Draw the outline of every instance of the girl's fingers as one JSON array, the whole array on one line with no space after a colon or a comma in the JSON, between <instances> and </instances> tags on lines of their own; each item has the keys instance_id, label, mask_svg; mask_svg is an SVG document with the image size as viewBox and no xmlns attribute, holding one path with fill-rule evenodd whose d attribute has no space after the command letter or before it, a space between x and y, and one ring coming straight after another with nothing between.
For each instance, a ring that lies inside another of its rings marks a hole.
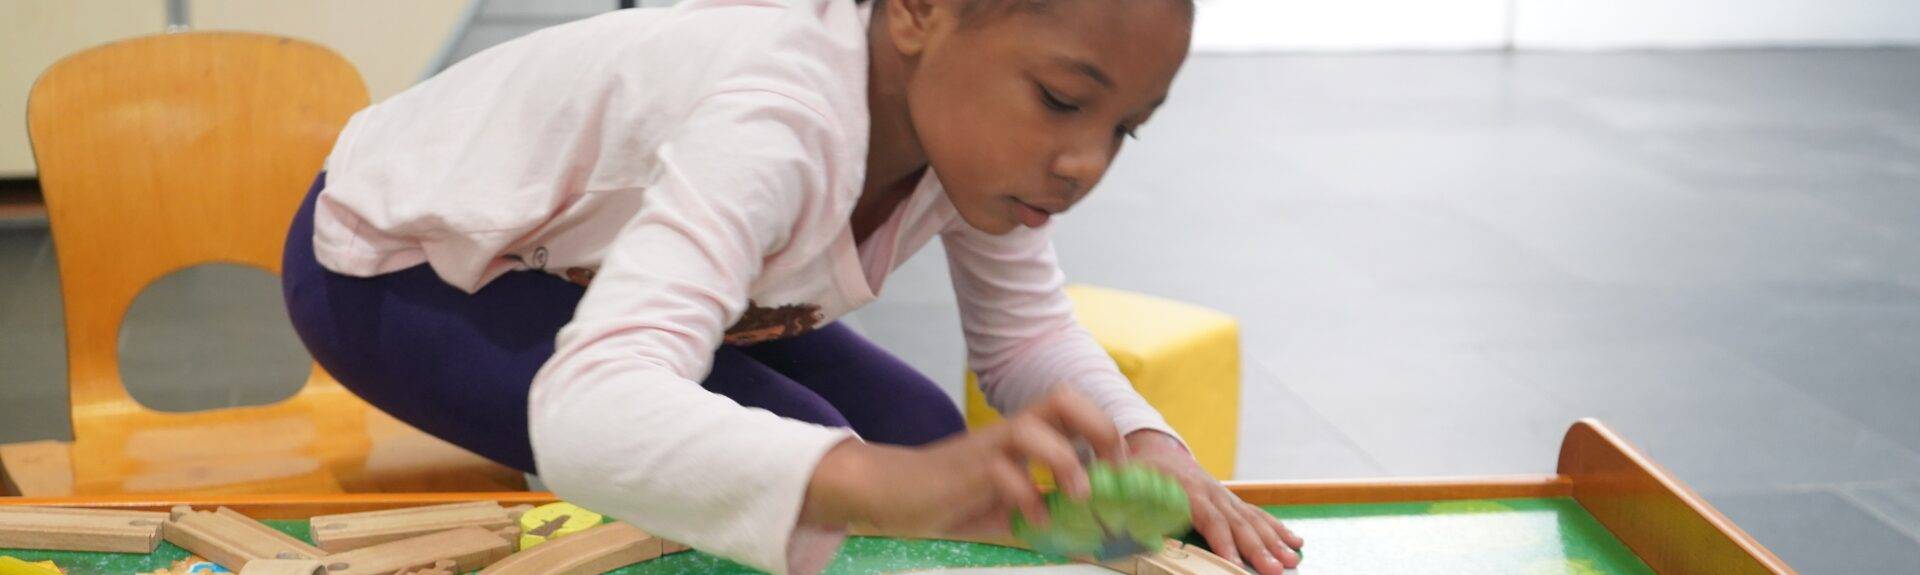
<instances>
[{"instance_id":1,"label":"girl's fingers","mask_svg":"<svg viewBox=\"0 0 1920 575\"><path fill-rule=\"evenodd\" d=\"M1249 504L1241 503L1240 507L1245 521L1255 531L1268 554L1279 560L1283 567L1290 568L1298 566L1299 556L1293 549L1283 542L1268 514L1257 507Z\"/></svg>"},{"instance_id":2,"label":"girl's fingers","mask_svg":"<svg viewBox=\"0 0 1920 575\"><path fill-rule=\"evenodd\" d=\"M1020 509L1028 522L1036 526L1046 526L1050 520L1050 516L1038 490L1033 484L1025 469L1006 458L996 458L987 463L990 478L1003 501Z\"/></svg>"},{"instance_id":3,"label":"girl's fingers","mask_svg":"<svg viewBox=\"0 0 1920 575\"><path fill-rule=\"evenodd\" d=\"M1258 536L1262 546L1276 557L1282 557L1281 549L1285 547L1278 535L1270 523L1257 516L1266 514L1250 505L1240 502L1235 507L1239 512L1241 520Z\"/></svg>"},{"instance_id":4,"label":"girl's fingers","mask_svg":"<svg viewBox=\"0 0 1920 575\"><path fill-rule=\"evenodd\" d=\"M1285 567L1268 552L1258 533L1242 512L1237 497L1222 490L1216 497L1214 505L1226 516L1232 539L1237 547L1238 556L1227 556L1243 566L1250 566L1263 575L1279 575Z\"/></svg>"},{"instance_id":5,"label":"girl's fingers","mask_svg":"<svg viewBox=\"0 0 1920 575\"><path fill-rule=\"evenodd\" d=\"M1098 458L1117 461L1125 455L1120 435L1111 418L1093 402L1069 388L1062 387L1059 391L1053 392L1036 412L1045 422L1069 436L1085 439L1093 449Z\"/></svg>"},{"instance_id":6,"label":"girl's fingers","mask_svg":"<svg viewBox=\"0 0 1920 575\"><path fill-rule=\"evenodd\" d=\"M1232 529L1225 517L1216 506L1211 498L1202 496L1191 498L1194 526L1201 534L1215 554L1239 564L1244 565L1238 558L1239 556L1232 533Z\"/></svg>"},{"instance_id":7,"label":"girl's fingers","mask_svg":"<svg viewBox=\"0 0 1920 575\"><path fill-rule=\"evenodd\" d=\"M1031 419L1021 418L1009 423L1008 455L1013 457L1015 461L1038 460L1049 468L1061 489L1072 497L1083 499L1090 494L1089 481L1069 440L1056 429Z\"/></svg>"},{"instance_id":8,"label":"girl's fingers","mask_svg":"<svg viewBox=\"0 0 1920 575\"><path fill-rule=\"evenodd\" d=\"M1304 545L1304 539L1294 533L1288 528L1276 517L1267 514L1267 519L1278 532L1283 542L1289 547L1295 550L1303 549Z\"/></svg>"}]
</instances>

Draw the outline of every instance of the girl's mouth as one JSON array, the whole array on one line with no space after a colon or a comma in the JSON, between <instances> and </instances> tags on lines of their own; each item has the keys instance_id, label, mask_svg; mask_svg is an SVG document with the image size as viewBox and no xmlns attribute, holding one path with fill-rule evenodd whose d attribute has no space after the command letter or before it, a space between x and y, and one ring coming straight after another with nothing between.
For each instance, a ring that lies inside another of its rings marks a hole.
<instances>
[{"instance_id":1,"label":"girl's mouth","mask_svg":"<svg viewBox=\"0 0 1920 575\"><path fill-rule=\"evenodd\" d=\"M1045 225L1050 219L1052 214L1046 211L1018 199L1014 199L1016 215L1019 222L1023 225L1030 228L1037 228Z\"/></svg>"}]
</instances>

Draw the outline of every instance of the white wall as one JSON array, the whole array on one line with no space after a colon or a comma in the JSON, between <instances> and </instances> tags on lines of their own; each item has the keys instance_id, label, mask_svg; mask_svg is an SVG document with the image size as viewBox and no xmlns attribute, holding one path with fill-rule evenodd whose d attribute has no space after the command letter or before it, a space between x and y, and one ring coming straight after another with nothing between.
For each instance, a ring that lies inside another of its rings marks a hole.
<instances>
[{"instance_id":1,"label":"white wall","mask_svg":"<svg viewBox=\"0 0 1920 575\"><path fill-rule=\"evenodd\" d=\"M27 97L33 84L44 69L73 52L112 41L162 31L166 21L164 6L159 2L128 2L124 0L50 0L20 1L0 0L0 178L21 178L33 176L35 172L25 121Z\"/></svg>"},{"instance_id":2,"label":"white wall","mask_svg":"<svg viewBox=\"0 0 1920 575\"><path fill-rule=\"evenodd\" d=\"M403 2L344 2L333 0L191 0L188 13L195 30L245 30L296 37L324 44L352 62L364 78L375 101L382 99L414 83L443 43L469 0L407 0ZM35 79L58 59L87 48L116 40L162 32L166 24L165 3L159 0L0 0L0 178L32 177L35 171L26 133L25 100Z\"/></svg>"},{"instance_id":3,"label":"white wall","mask_svg":"<svg viewBox=\"0 0 1920 575\"><path fill-rule=\"evenodd\" d=\"M1464 49L1498 47L1505 41L1506 0L1198 0L1198 12L1195 24L1195 49L1206 51L1227 51L1285 49L1295 50L1382 49Z\"/></svg>"},{"instance_id":4,"label":"white wall","mask_svg":"<svg viewBox=\"0 0 1920 575\"><path fill-rule=\"evenodd\" d=\"M367 85L372 101L380 101L414 84L421 76L433 56L442 48L470 0L408 0L396 2L341 2L337 0L190 0L188 13L194 30L240 30L294 37L319 43L332 49L354 64Z\"/></svg>"},{"instance_id":5,"label":"white wall","mask_svg":"<svg viewBox=\"0 0 1920 575\"><path fill-rule=\"evenodd\" d=\"M1499 48L1511 41L1519 49L1617 49L1678 47L1920 45L1920 0L1215 0L1200 0L1195 45L1201 51L1465 49Z\"/></svg>"},{"instance_id":6,"label":"white wall","mask_svg":"<svg viewBox=\"0 0 1920 575\"><path fill-rule=\"evenodd\" d=\"M1761 46L1772 45L1863 45L1920 43L1920 0L1521 0L1516 15L1516 42L1519 47L1564 48Z\"/></svg>"}]
</instances>

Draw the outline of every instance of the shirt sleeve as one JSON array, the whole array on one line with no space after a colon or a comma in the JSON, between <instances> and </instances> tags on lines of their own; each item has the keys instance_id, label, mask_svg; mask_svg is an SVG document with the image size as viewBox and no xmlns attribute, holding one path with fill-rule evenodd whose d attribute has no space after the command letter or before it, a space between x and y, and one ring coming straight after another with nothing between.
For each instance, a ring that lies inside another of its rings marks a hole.
<instances>
[{"instance_id":1,"label":"shirt sleeve","mask_svg":"<svg viewBox=\"0 0 1920 575\"><path fill-rule=\"evenodd\" d=\"M1063 290L1065 281L1046 230L1021 227L998 237L957 222L942 237L959 306L968 353L968 365L977 375L987 402L1002 413L1015 413L1053 390L1056 385L1070 385L1106 411L1122 435L1144 429L1157 430L1179 438L1161 415L1140 396L1102 347L1074 317L1072 303Z\"/></svg>"},{"instance_id":2,"label":"shirt sleeve","mask_svg":"<svg viewBox=\"0 0 1920 575\"><path fill-rule=\"evenodd\" d=\"M695 107L679 129L656 150L659 170L643 194L641 210L620 231L569 324L558 334L555 353L534 378L529 410L532 445L541 477L560 497L693 547L777 574L818 571L844 538L844 530L796 525L813 470L828 449L854 436L850 431L781 418L764 410L747 408L701 387L726 327L739 319L767 254L783 249L797 223L827 202L832 184L848 169L844 140L818 109L772 92L744 90L713 95Z\"/></svg>"}]
</instances>

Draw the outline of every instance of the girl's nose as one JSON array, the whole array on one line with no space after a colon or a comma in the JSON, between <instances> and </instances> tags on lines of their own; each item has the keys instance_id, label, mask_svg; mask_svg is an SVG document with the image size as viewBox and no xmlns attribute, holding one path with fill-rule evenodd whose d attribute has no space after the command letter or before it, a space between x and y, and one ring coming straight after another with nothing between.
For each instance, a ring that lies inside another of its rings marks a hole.
<instances>
[{"instance_id":1,"label":"girl's nose","mask_svg":"<svg viewBox=\"0 0 1920 575\"><path fill-rule=\"evenodd\" d=\"M1068 185L1069 200L1076 200L1089 188L1098 182L1104 174L1113 156L1111 147L1105 144L1096 145L1075 145L1056 157L1053 168L1053 176L1065 180Z\"/></svg>"}]
</instances>

